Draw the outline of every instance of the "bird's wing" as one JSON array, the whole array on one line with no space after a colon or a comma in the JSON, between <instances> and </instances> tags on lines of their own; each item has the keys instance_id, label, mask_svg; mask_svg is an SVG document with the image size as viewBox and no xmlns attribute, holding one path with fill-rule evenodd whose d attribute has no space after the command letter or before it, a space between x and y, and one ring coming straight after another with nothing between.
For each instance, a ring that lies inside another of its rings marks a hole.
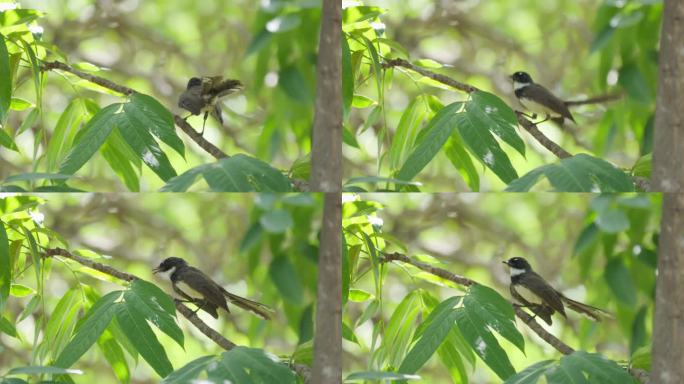
<instances>
[{"instance_id":1,"label":"bird's wing","mask_svg":"<svg viewBox=\"0 0 684 384\"><path fill-rule=\"evenodd\" d=\"M530 271L520 276L519 284L535 295L540 298L542 302L554 310L566 317L563 304L561 297L542 277L533 271Z\"/></svg>"},{"instance_id":2,"label":"bird's wing","mask_svg":"<svg viewBox=\"0 0 684 384\"><path fill-rule=\"evenodd\" d=\"M209 303L217 307L219 307L229 312L224 296L219 286L212 281L209 277L199 270L193 267L188 267L183 269L179 276L180 280L179 285L185 285L198 293Z\"/></svg>"},{"instance_id":3,"label":"bird's wing","mask_svg":"<svg viewBox=\"0 0 684 384\"><path fill-rule=\"evenodd\" d=\"M211 94L218 98L222 97L229 94L236 92L243 89L243 85L239 80L231 79L227 79L214 83L211 89Z\"/></svg>"},{"instance_id":4,"label":"bird's wing","mask_svg":"<svg viewBox=\"0 0 684 384\"><path fill-rule=\"evenodd\" d=\"M558 112L562 116L571 120L575 121L569 110L563 101L557 97L548 90L542 86L537 84L532 84L520 89L519 97L532 100L554 111Z\"/></svg>"}]
</instances>

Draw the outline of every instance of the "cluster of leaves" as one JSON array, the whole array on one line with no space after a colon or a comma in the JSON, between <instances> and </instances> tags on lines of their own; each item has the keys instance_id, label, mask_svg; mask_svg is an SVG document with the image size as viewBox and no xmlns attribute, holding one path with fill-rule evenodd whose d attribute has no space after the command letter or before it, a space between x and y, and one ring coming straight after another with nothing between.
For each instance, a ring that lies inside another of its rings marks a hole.
<instances>
[{"instance_id":1,"label":"cluster of leaves","mask_svg":"<svg viewBox=\"0 0 684 384\"><path fill-rule=\"evenodd\" d=\"M343 15L343 95L345 123L343 134L344 143L357 150L362 150L358 138L370 129L377 129L377 176L352 178L345 183L347 191L364 191L363 184L371 184L382 190L405 191L417 191L420 184L412 181L440 153L444 154L472 191L480 190L481 177L476 163L492 171L500 181L506 184L509 191L527 191L537 183L542 176L548 180L552 190L572 192L627 192L635 190L633 176L647 177L650 171L648 159L640 159L628 173L605 160L588 154L581 154L539 167L520 177L500 142L526 157L526 144L517 132L518 122L514 111L496 95L481 91L470 92L464 101L446 103L423 88L449 88L431 78L402 69L383 67L384 58L400 57L410 59L408 51L397 42L388 38L381 17L386 11L378 7L358 5L345 8ZM387 119L386 92L392 85L396 71L407 76L418 91L401 113L396 127L390 127ZM629 96L644 101L644 96L637 96L636 88L643 86L644 82L631 80L634 69L620 75L621 86L628 89ZM649 30L659 26L659 19L654 17L647 18L643 14L654 15L659 11L652 7L636 13L642 16L637 20L648 25ZM359 128L351 127L350 117L354 110L370 109ZM430 70L442 68L442 64L429 59L414 60L414 65ZM602 121L606 124L612 123L615 130L614 114L608 113ZM603 59L603 68L610 69L613 64L611 56ZM641 92L650 98L654 92L646 86ZM653 112L653 104L646 104L639 110ZM377 92L377 99L372 99L363 92ZM605 12L613 15L624 10L607 7L613 10ZM657 70L657 63L649 61L651 71ZM630 52L627 56L635 57L644 52ZM654 50L655 45L648 40L645 45ZM606 32L605 40L611 39L614 33ZM642 150L643 154L650 152L650 147Z\"/></svg>"},{"instance_id":2,"label":"cluster of leaves","mask_svg":"<svg viewBox=\"0 0 684 384\"><path fill-rule=\"evenodd\" d=\"M120 382L131 382L130 360L137 361L141 356L156 373L170 383L184 382L205 372L207 378L255 383L296 382L296 376L280 359L260 349L238 347L221 355L202 357L175 371L164 347L153 330L158 329L184 348L184 336L176 321L175 305L169 296L152 283L139 279L126 283L94 270L66 262L72 271L125 285L123 289L102 294L85 280L65 293L50 310L52 296L44 288L52 270L54 258L42 258L45 247L69 247L69 243L58 233L45 226L38 207L51 203L35 197L19 196L0 199L0 317L0 331L21 341L25 339L15 326L32 314L42 336L34 338L32 366L16 368L0 374L18 380L21 375L52 375L54 379L72 382L68 375L81 374L78 370L70 369L95 343ZM262 244L267 244L274 257L267 269L278 296L283 298L283 308L290 327L299 337L298 346L291 360L300 364L310 364L312 360L313 302L315 295L316 258L317 248L312 235L318 228L315 217L319 212L317 199L310 195L265 195L257 195L257 203L252 210L253 220L239 247L252 271L260 265ZM8 300L30 297L30 301L18 316L8 316ZM25 271L35 272L35 288L18 282L33 280ZM85 250L77 252L86 257L98 257L95 252ZM40 316L34 313L39 307L50 316Z\"/></svg>"},{"instance_id":3,"label":"cluster of leaves","mask_svg":"<svg viewBox=\"0 0 684 384\"><path fill-rule=\"evenodd\" d=\"M346 305L343 327L345 339L364 351L368 349L368 371L355 372L347 376L346 382L365 380L406 380L420 378L419 371L435 353L454 382L468 382L469 367L474 367L477 356L502 380L508 383L536 383L544 374L550 382L574 380L581 383L597 382L618 383L632 382L630 375L616 363L600 355L579 351L560 359L540 362L516 374L508 355L495 333L525 354L524 338L516 328L512 305L494 290L484 285L475 284L466 288L464 294L441 300L428 289L410 289L398 304L388 303L383 292L390 273L382 261L384 249L395 248L407 251L402 241L383 231L382 220L376 216L384 205L372 199L356 199L343 204L344 263L343 278L343 301ZM601 196L593 200L587 226L578 240L574 251L586 280L600 244L609 255L604 274L612 295L618 298L619 321L624 333L631 336L632 368L649 369L650 357L642 346L648 343L644 320L648 309L653 303L654 265L644 264L654 262L656 249L647 237L653 202L646 196ZM453 283L409 265L402 265L403 269L414 278L442 286L461 288ZM369 347L356 335L357 329L368 326L371 321L372 335ZM431 256L416 255L417 260L437 266L443 263ZM648 295L637 308L636 292L642 287L648 290ZM363 303L365 309L355 318L350 317L356 303ZM592 328L586 324L581 329L582 334L591 334ZM360 288L369 284L375 288L373 293ZM649 276L642 284L633 276ZM393 313L385 314L382 308L394 307ZM628 236L631 241L623 242L621 236ZM639 254L631 255L637 244ZM591 348L594 344L590 341L584 348Z\"/></svg>"},{"instance_id":4,"label":"cluster of leaves","mask_svg":"<svg viewBox=\"0 0 684 384\"><path fill-rule=\"evenodd\" d=\"M179 175L169 159L168 148L185 160L185 145L175 131L173 115L155 98L141 93L126 94L123 101L100 108L93 99L82 96L72 98L53 129L42 128L41 120L45 112L42 100L48 78L41 68L44 62L54 58L69 60L56 46L42 40L42 34L32 32L43 15L39 10L5 7L0 14L0 146L19 152L15 139L28 130L38 127L32 172L10 175L0 182L0 189L7 191L78 191L68 183L85 164L96 160L93 156L99 152L119 180L131 191L141 191L142 165L146 166L164 182L163 191L184 191L191 187L201 174L212 191L238 192L255 191L290 192L293 188L290 178L308 180L309 161L296 161L287 174L252 156L240 155L191 168ZM314 5L295 9L276 7L260 9L256 28L262 30L254 38L246 52L247 57L256 56L255 87L261 88L267 73L271 70L274 51L278 49L279 88L272 105L292 105L287 108L274 108L278 113L269 114L264 126L263 141L257 145L257 155L271 160L276 154L275 150L283 145L283 138L279 131L283 122L288 122L300 146L310 146L309 133L312 119L315 70L316 41L307 37L317 34L320 7ZM30 101L14 95L26 78L33 78L36 100ZM118 95L111 90L68 75L76 85L100 92ZM27 114L20 126L16 129L7 125L11 111ZM101 69L89 63L80 63L73 66L87 73L96 73ZM301 55L284 54L278 48L287 40L287 46ZM86 184L84 188L96 188Z\"/></svg>"},{"instance_id":5,"label":"cluster of leaves","mask_svg":"<svg viewBox=\"0 0 684 384\"><path fill-rule=\"evenodd\" d=\"M592 200L586 223L576 242L573 253L578 262L581 278L586 279L594 271L597 258L603 257L606 261L602 272L611 294L616 300L619 326L625 335L629 337L629 348L635 368L650 369L650 357L649 326L654 305L656 276L658 233L651 230L648 224L657 216L659 201L655 202L647 196L621 196L601 195Z\"/></svg>"}]
</instances>

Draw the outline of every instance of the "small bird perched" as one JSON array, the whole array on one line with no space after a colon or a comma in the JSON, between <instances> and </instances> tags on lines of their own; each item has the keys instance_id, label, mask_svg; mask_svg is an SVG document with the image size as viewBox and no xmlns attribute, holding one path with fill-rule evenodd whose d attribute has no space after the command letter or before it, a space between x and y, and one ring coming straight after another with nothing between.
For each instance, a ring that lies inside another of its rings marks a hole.
<instances>
[{"instance_id":1,"label":"small bird perched","mask_svg":"<svg viewBox=\"0 0 684 384\"><path fill-rule=\"evenodd\" d=\"M551 316L556 312L567 318L565 311L565 307L587 316L594 321L600 321L602 317L611 317L608 313L601 309L569 299L560 292L556 290L539 275L533 271L529 263L523 257L515 257L503 262L509 266L511 279L510 290L511 294L516 301L520 303L520 306L528 308L538 316L544 320L548 325L552 324Z\"/></svg>"},{"instance_id":2,"label":"small bird perched","mask_svg":"<svg viewBox=\"0 0 684 384\"><path fill-rule=\"evenodd\" d=\"M179 97L178 102L178 106L191 112L191 115L198 115L204 112L204 118L203 127L200 135L202 135L209 113L218 120L220 124L223 124L219 100L222 97L243 89L243 85L239 80L229 79L223 80L222 76L214 76L212 77L194 77L189 80L185 91Z\"/></svg>"},{"instance_id":3,"label":"small bird perched","mask_svg":"<svg viewBox=\"0 0 684 384\"><path fill-rule=\"evenodd\" d=\"M561 126L564 118L575 121L565 102L551 93L548 89L534 82L529 74L525 72L519 71L509 77L514 83L514 89L515 95L524 107L535 114L532 118L535 118L537 113L547 117L536 124L543 122L551 118L560 118Z\"/></svg>"},{"instance_id":4,"label":"small bird perched","mask_svg":"<svg viewBox=\"0 0 684 384\"><path fill-rule=\"evenodd\" d=\"M186 261L181 258L175 257L169 257L161 262L158 267L153 269L154 274L160 273L171 281L173 290L185 299L197 305L201 309L207 312L215 318L218 318L218 308L221 308L230 313L227 303L227 301L237 306L250 311L267 320L269 319L273 310L269 307L263 304L238 296L227 291L221 286L197 268L188 265ZM202 299L190 296L186 291L202 297Z\"/></svg>"}]
</instances>

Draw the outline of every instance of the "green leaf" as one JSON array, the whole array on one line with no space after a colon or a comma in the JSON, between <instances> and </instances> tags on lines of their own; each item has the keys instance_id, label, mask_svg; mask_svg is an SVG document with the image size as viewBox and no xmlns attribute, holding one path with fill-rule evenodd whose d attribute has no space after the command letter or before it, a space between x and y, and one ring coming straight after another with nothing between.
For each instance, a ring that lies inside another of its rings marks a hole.
<instances>
[{"instance_id":1,"label":"green leaf","mask_svg":"<svg viewBox=\"0 0 684 384\"><path fill-rule=\"evenodd\" d=\"M71 289L63 295L55 307L50 316L45 329L45 343L50 346L50 355L53 359L63 350L69 339L76 325L77 316L79 311L83 305L82 296L77 289Z\"/></svg>"},{"instance_id":2,"label":"green leaf","mask_svg":"<svg viewBox=\"0 0 684 384\"><path fill-rule=\"evenodd\" d=\"M419 375L402 373L382 371L363 371L359 372L355 372L348 375L344 380L345 383L364 382L368 380L386 381L409 380L420 380L421 378Z\"/></svg>"},{"instance_id":3,"label":"green leaf","mask_svg":"<svg viewBox=\"0 0 684 384\"><path fill-rule=\"evenodd\" d=\"M518 177L517 173L513 167L508 157L490 131L492 122L492 118L487 115L485 109L480 105L474 105L471 99L467 104L463 112L456 115L456 126L461 138L472 154L495 173L500 179L506 183L510 182ZM514 139L506 138L512 142ZM489 112L493 112L492 106Z\"/></svg>"},{"instance_id":4,"label":"green leaf","mask_svg":"<svg viewBox=\"0 0 684 384\"><path fill-rule=\"evenodd\" d=\"M122 349L113 335L109 330L105 330L97 342L105 358L111 367L119 381L123 383L130 383L130 370Z\"/></svg>"},{"instance_id":5,"label":"green leaf","mask_svg":"<svg viewBox=\"0 0 684 384\"><path fill-rule=\"evenodd\" d=\"M596 220L596 225L601 231L605 233L609 233L613 234L628 230L630 227L630 222L626 214L623 210L617 209L611 208L613 209L608 209L601 212Z\"/></svg>"},{"instance_id":6,"label":"green leaf","mask_svg":"<svg viewBox=\"0 0 684 384\"><path fill-rule=\"evenodd\" d=\"M421 336L405 357L397 371L404 373L414 373L423 366L443 342L450 330L454 327L456 318L459 311L453 308L453 306L458 297L453 297L444 301L445 305L438 305L430 314L425 321L425 326Z\"/></svg>"},{"instance_id":7,"label":"green leaf","mask_svg":"<svg viewBox=\"0 0 684 384\"><path fill-rule=\"evenodd\" d=\"M553 360L545 360L534 364L528 367L507 379L503 384L536 384L541 376L543 374L548 370L551 365L556 362Z\"/></svg>"},{"instance_id":8,"label":"green leaf","mask_svg":"<svg viewBox=\"0 0 684 384\"><path fill-rule=\"evenodd\" d=\"M299 69L294 66L289 66L284 68L280 71L278 84L288 97L297 102L305 104L309 104L313 98L309 89L309 85Z\"/></svg>"},{"instance_id":9,"label":"green leaf","mask_svg":"<svg viewBox=\"0 0 684 384\"><path fill-rule=\"evenodd\" d=\"M495 372L498 377L504 380L513 375L515 371L508 358L506 352L502 349L497 340L494 336L487 328L482 326L482 319L475 313L465 308L460 308L455 311L457 324L462 334L471 346L476 354Z\"/></svg>"},{"instance_id":10,"label":"green leaf","mask_svg":"<svg viewBox=\"0 0 684 384\"><path fill-rule=\"evenodd\" d=\"M550 383L563 382L567 381L557 381L554 379L563 377L569 379L571 383L592 383L615 384L636 383L635 379L631 377L627 371L621 367L615 362L595 353L588 353L584 351L576 351L573 353L561 358L559 367L561 372L558 375L556 371L547 373L547 378ZM588 380L584 378L584 373L588 374Z\"/></svg>"},{"instance_id":11,"label":"green leaf","mask_svg":"<svg viewBox=\"0 0 684 384\"><path fill-rule=\"evenodd\" d=\"M585 227L580 234L574 247L573 255L578 255L586 250L597 241L599 233L598 228L595 222L592 222Z\"/></svg>"},{"instance_id":12,"label":"green leaf","mask_svg":"<svg viewBox=\"0 0 684 384\"><path fill-rule=\"evenodd\" d=\"M203 176L209 185L212 191L219 192L291 192L291 183L286 176L276 169L258 159L241 154L227 158L221 159L208 168L203 172Z\"/></svg>"},{"instance_id":13,"label":"green leaf","mask_svg":"<svg viewBox=\"0 0 684 384\"><path fill-rule=\"evenodd\" d=\"M41 110L38 108L33 108L29 113L26 118L22 121L18 129L15 133L15 136L18 136L20 134L33 127L36 120L40 115Z\"/></svg>"},{"instance_id":14,"label":"green leaf","mask_svg":"<svg viewBox=\"0 0 684 384\"><path fill-rule=\"evenodd\" d=\"M610 163L598 158L585 154L579 154L562 160L555 164L548 164L531 171L519 179L510 183L505 190L511 192L526 192L538 181L539 177L543 175L547 177L555 191L562 192L634 192L634 185L629 175Z\"/></svg>"},{"instance_id":15,"label":"green leaf","mask_svg":"<svg viewBox=\"0 0 684 384\"><path fill-rule=\"evenodd\" d=\"M151 133L172 148L183 157L184 155L184 145L180 137L176 134L173 116L165 107L152 97L144 94L134 93L130 98L129 102L124 104L124 108L125 116L133 122L135 126L140 126L145 127Z\"/></svg>"},{"instance_id":16,"label":"green leaf","mask_svg":"<svg viewBox=\"0 0 684 384\"><path fill-rule=\"evenodd\" d=\"M481 327L485 325L495 331L515 345L518 349L524 353L524 338L516 328L514 311L510 303L493 289L479 284L471 286L468 293L464 298L464 306L467 311L480 317L481 321Z\"/></svg>"},{"instance_id":17,"label":"green leaf","mask_svg":"<svg viewBox=\"0 0 684 384\"><path fill-rule=\"evenodd\" d=\"M652 99L652 92L646 79L636 64L630 63L621 68L619 71L618 83L626 90L630 98L642 103L650 103Z\"/></svg>"},{"instance_id":18,"label":"green leaf","mask_svg":"<svg viewBox=\"0 0 684 384\"><path fill-rule=\"evenodd\" d=\"M341 43L342 45L342 88L343 110L343 120L346 121L350 112L354 88L354 83L350 49L346 36L343 36Z\"/></svg>"},{"instance_id":19,"label":"green leaf","mask_svg":"<svg viewBox=\"0 0 684 384\"><path fill-rule=\"evenodd\" d=\"M289 301L291 304L299 306L302 303L303 291L298 275L294 266L286 256L279 256L272 261L269 267L269 274L272 280L285 300Z\"/></svg>"},{"instance_id":20,"label":"green leaf","mask_svg":"<svg viewBox=\"0 0 684 384\"><path fill-rule=\"evenodd\" d=\"M147 125L132 114L130 111L119 115L117 126L125 141L145 164L163 180L166 181L177 175L165 154L154 139ZM124 109L131 109L129 102L122 105ZM146 121L151 121L151 118Z\"/></svg>"},{"instance_id":21,"label":"green leaf","mask_svg":"<svg viewBox=\"0 0 684 384\"><path fill-rule=\"evenodd\" d=\"M14 325L14 324L7 319L3 316L0 316L0 332L2 332L8 335L13 337L17 337L16 329Z\"/></svg>"},{"instance_id":22,"label":"green leaf","mask_svg":"<svg viewBox=\"0 0 684 384\"><path fill-rule=\"evenodd\" d=\"M162 384L181 384L190 383L199 377L200 373L205 370L208 365L216 360L218 358L212 354L208 356L204 356L196 359L170 374L162 380Z\"/></svg>"},{"instance_id":23,"label":"green leaf","mask_svg":"<svg viewBox=\"0 0 684 384\"><path fill-rule=\"evenodd\" d=\"M12 86L11 71L9 61L9 55L5 41L6 39L4 35L0 33L0 125L4 126L9 112L10 102L11 104Z\"/></svg>"},{"instance_id":24,"label":"green leaf","mask_svg":"<svg viewBox=\"0 0 684 384\"><path fill-rule=\"evenodd\" d=\"M218 363L207 368L207 378L213 382L224 382L264 384L276 383L283 384L292 384L296 383L296 375L284 364L279 362L277 357L269 354L260 349L237 346L229 351L222 353L222 358Z\"/></svg>"},{"instance_id":25,"label":"green leaf","mask_svg":"<svg viewBox=\"0 0 684 384\"><path fill-rule=\"evenodd\" d=\"M183 333L174 320L176 315L174 302L168 295L155 285L141 279L132 282L129 290L125 291L124 298L126 304L131 306L148 320L173 339L182 347L184 346L184 337Z\"/></svg>"},{"instance_id":26,"label":"green leaf","mask_svg":"<svg viewBox=\"0 0 684 384\"><path fill-rule=\"evenodd\" d=\"M454 133L447 141L444 147L444 152L447 157L455 168L457 169L473 192L479 192L480 182L479 176L470 156L465 149L465 146L459 134Z\"/></svg>"},{"instance_id":27,"label":"green leaf","mask_svg":"<svg viewBox=\"0 0 684 384\"><path fill-rule=\"evenodd\" d=\"M346 186L363 183L377 184L382 183L386 183L398 185L422 186L422 183L418 182L409 181L392 178L373 176L369 176L365 177L356 177L348 180L343 184Z\"/></svg>"},{"instance_id":28,"label":"green leaf","mask_svg":"<svg viewBox=\"0 0 684 384\"><path fill-rule=\"evenodd\" d=\"M478 125L483 124L491 131L505 142L518 151L521 155L525 156L525 145L522 139L518 134L516 130L518 123L517 117L514 111L502 100L493 94L482 91L471 92L471 99L465 104L466 113L473 119L478 120Z\"/></svg>"},{"instance_id":29,"label":"green leaf","mask_svg":"<svg viewBox=\"0 0 684 384\"><path fill-rule=\"evenodd\" d=\"M423 121L426 117L428 113L427 103L424 96L419 96L414 99L404 111L398 125L390 146L389 151L390 168L392 171L398 169L405 161L410 151L414 146Z\"/></svg>"},{"instance_id":30,"label":"green leaf","mask_svg":"<svg viewBox=\"0 0 684 384\"><path fill-rule=\"evenodd\" d=\"M376 101L366 96L365 96L357 94L353 96L352 102L352 106L359 109L366 108L376 105L377 103Z\"/></svg>"},{"instance_id":31,"label":"green leaf","mask_svg":"<svg viewBox=\"0 0 684 384\"><path fill-rule=\"evenodd\" d=\"M412 151L400 169L396 177L403 180L411 180L429 163L440 150L453 131L457 119L459 115L459 111L462 107L463 103L459 102L455 102L444 107L433 117L424 129L427 133L423 139Z\"/></svg>"},{"instance_id":32,"label":"green leaf","mask_svg":"<svg viewBox=\"0 0 684 384\"><path fill-rule=\"evenodd\" d=\"M34 173L22 173L14 175L9 176L2 181L4 183L8 183L20 181L25 181L48 180L67 180L73 176L69 174L60 174L46 173L36 172Z\"/></svg>"},{"instance_id":33,"label":"green leaf","mask_svg":"<svg viewBox=\"0 0 684 384\"><path fill-rule=\"evenodd\" d=\"M10 293L12 296L17 297L24 297L33 294L35 294L35 290L27 286L20 284L11 284Z\"/></svg>"},{"instance_id":34,"label":"green leaf","mask_svg":"<svg viewBox=\"0 0 684 384\"><path fill-rule=\"evenodd\" d=\"M50 375L63 374L82 374L83 372L79 370L71 369L67 369L59 367L49 366L26 366L24 367L18 367L10 369L7 373L7 375L17 375L21 374L34 375L41 375L46 374Z\"/></svg>"},{"instance_id":35,"label":"green leaf","mask_svg":"<svg viewBox=\"0 0 684 384\"><path fill-rule=\"evenodd\" d=\"M163 347L159 342L154 333L148 324L144 315L131 305L120 305L116 307L116 317L120 326L125 333L128 339L135 347L140 354L159 376L164 377L172 372L173 368L169 360Z\"/></svg>"},{"instance_id":36,"label":"green leaf","mask_svg":"<svg viewBox=\"0 0 684 384\"><path fill-rule=\"evenodd\" d=\"M2 309L9 296L12 278L11 273L11 264L9 246L9 241L4 222L0 219L0 309Z\"/></svg>"},{"instance_id":37,"label":"green leaf","mask_svg":"<svg viewBox=\"0 0 684 384\"><path fill-rule=\"evenodd\" d=\"M26 53L29 58L31 65L34 84L36 96L36 104L41 105L42 103L42 72L41 72L38 60L33 49L29 43L22 39L20 39Z\"/></svg>"},{"instance_id":38,"label":"green leaf","mask_svg":"<svg viewBox=\"0 0 684 384\"><path fill-rule=\"evenodd\" d=\"M114 302L121 297L121 291L114 291L100 298L90 309L79 325L75 335L61 353L55 362L56 366L67 368L74 364L97 340L113 318L115 310L118 306Z\"/></svg>"},{"instance_id":39,"label":"green leaf","mask_svg":"<svg viewBox=\"0 0 684 384\"><path fill-rule=\"evenodd\" d=\"M88 111L83 100L79 98L73 98L60 116L55 127L52 135L48 143L47 150L47 169L51 171L57 168L58 163L64 152L70 149L76 133L76 128L81 124L82 120L88 116Z\"/></svg>"},{"instance_id":40,"label":"green leaf","mask_svg":"<svg viewBox=\"0 0 684 384\"><path fill-rule=\"evenodd\" d=\"M604 276L611 290L621 303L632 308L636 305L637 295L637 291L629 271L622 261L622 259L617 257L609 261L605 268Z\"/></svg>"},{"instance_id":41,"label":"green leaf","mask_svg":"<svg viewBox=\"0 0 684 384\"><path fill-rule=\"evenodd\" d=\"M198 176L203 174L206 170L210 169L214 165L210 164L202 164L187 171L178 176L172 178L168 180L166 184L160 189L160 192L184 192L192 186L196 181Z\"/></svg>"},{"instance_id":42,"label":"green leaf","mask_svg":"<svg viewBox=\"0 0 684 384\"><path fill-rule=\"evenodd\" d=\"M139 192L140 189L138 173L141 167L141 161L124 140L119 130L115 128L100 149L100 153L114 171L124 182L127 188L133 192Z\"/></svg>"},{"instance_id":43,"label":"green leaf","mask_svg":"<svg viewBox=\"0 0 684 384\"><path fill-rule=\"evenodd\" d=\"M270 233L283 233L290 229L294 224L291 214L287 211L282 209L273 209L275 210L270 210L262 214L259 221L263 229Z\"/></svg>"},{"instance_id":44,"label":"green leaf","mask_svg":"<svg viewBox=\"0 0 684 384\"><path fill-rule=\"evenodd\" d=\"M78 140L61 163L59 170L59 174L72 174L79 170L98 150L106 140L119 119L118 112L120 108L120 104L113 104L102 109L94 115L86 125Z\"/></svg>"},{"instance_id":45,"label":"green leaf","mask_svg":"<svg viewBox=\"0 0 684 384\"><path fill-rule=\"evenodd\" d=\"M18 149L13 139L4 129L0 128L0 145L14 151L18 152Z\"/></svg>"},{"instance_id":46,"label":"green leaf","mask_svg":"<svg viewBox=\"0 0 684 384\"><path fill-rule=\"evenodd\" d=\"M395 367L401 364L412 341L415 330L415 321L421 314L420 291L413 291L406 295L395 309L386 325L383 340L383 347L386 351L387 358L386 359L389 365Z\"/></svg>"}]
</instances>

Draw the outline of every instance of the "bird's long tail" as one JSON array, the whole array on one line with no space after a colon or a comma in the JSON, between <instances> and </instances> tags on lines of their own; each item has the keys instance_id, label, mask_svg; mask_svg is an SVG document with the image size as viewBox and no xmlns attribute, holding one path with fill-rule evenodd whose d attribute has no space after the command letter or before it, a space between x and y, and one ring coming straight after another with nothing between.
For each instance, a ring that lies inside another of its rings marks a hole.
<instances>
[{"instance_id":1,"label":"bird's long tail","mask_svg":"<svg viewBox=\"0 0 684 384\"><path fill-rule=\"evenodd\" d=\"M613 318L612 314L602 309L585 304L568 298L563 295L560 295L561 298L566 307L576 312L584 315L595 321L600 321L604 318Z\"/></svg>"},{"instance_id":2,"label":"bird's long tail","mask_svg":"<svg viewBox=\"0 0 684 384\"><path fill-rule=\"evenodd\" d=\"M231 293L223 289L225 296L229 299L230 303L235 305L239 307L252 312L268 321L275 310L261 303L247 299L237 295Z\"/></svg>"}]
</instances>

